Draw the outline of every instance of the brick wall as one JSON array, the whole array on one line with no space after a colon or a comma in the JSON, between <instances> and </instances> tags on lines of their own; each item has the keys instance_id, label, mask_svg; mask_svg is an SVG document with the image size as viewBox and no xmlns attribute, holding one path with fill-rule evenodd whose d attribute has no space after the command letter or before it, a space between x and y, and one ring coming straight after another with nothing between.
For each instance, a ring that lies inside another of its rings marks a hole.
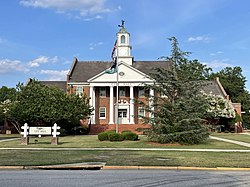
<instances>
[{"instance_id":1,"label":"brick wall","mask_svg":"<svg viewBox=\"0 0 250 187\"><path fill-rule=\"evenodd\" d=\"M129 130L137 134L143 134L143 129L147 129L150 128L150 125L146 124L119 124L118 127L119 132L121 132L125 130ZM116 125L114 124L101 124L99 125L91 125L90 128L90 134L94 135L95 134L100 134L98 133L111 130L115 130L116 129Z\"/></svg>"}]
</instances>

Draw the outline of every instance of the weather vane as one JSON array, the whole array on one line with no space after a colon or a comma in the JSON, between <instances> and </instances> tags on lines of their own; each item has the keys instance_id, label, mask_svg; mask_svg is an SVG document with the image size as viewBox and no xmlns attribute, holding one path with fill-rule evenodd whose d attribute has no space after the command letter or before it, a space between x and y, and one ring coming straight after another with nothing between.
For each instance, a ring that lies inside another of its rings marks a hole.
<instances>
[{"instance_id":1,"label":"weather vane","mask_svg":"<svg viewBox=\"0 0 250 187\"><path fill-rule=\"evenodd\" d=\"M117 26L120 27L124 28L124 24L125 22L126 21L122 20L121 19L122 23L123 24L119 25Z\"/></svg>"}]
</instances>

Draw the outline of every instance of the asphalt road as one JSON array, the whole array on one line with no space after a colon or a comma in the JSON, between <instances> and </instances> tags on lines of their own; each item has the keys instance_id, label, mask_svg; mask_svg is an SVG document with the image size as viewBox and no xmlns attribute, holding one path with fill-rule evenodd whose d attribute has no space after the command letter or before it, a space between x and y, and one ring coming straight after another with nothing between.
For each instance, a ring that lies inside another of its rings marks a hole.
<instances>
[{"instance_id":1,"label":"asphalt road","mask_svg":"<svg viewBox=\"0 0 250 187\"><path fill-rule=\"evenodd\" d=\"M0 170L0 187L28 187L32 186L47 187L56 186L60 187L67 186L81 186L96 187L100 186L105 187L146 187L167 186L171 187L173 186L177 187L182 186L195 186L200 187L211 186L216 187L220 186L227 187L233 187L250 186L250 171L236 171L235 172L229 171L190 171L184 170L178 171L174 170L100 170L96 171L84 170Z\"/></svg>"}]
</instances>

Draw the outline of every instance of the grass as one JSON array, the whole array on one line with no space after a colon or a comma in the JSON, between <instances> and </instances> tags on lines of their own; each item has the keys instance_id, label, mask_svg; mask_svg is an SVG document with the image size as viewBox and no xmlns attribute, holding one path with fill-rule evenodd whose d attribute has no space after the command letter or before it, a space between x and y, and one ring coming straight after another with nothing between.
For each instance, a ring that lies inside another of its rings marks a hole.
<instances>
[{"instance_id":1,"label":"grass","mask_svg":"<svg viewBox=\"0 0 250 187\"><path fill-rule=\"evenodd\" d=\"M44 137L40 138L34 137L30 138L30 145L22 145L21 140L17 140L5 142L0 142L0 148L4 148L8 147L13 148L31 148L35 147L44 148L56 147L61 148L71 148L69 147L78 148L133 148L170 148L193 149L247 149L249 148L229 143L209 139L206 143L198 145L189 145L167 144L159 144L151 143L147 141L147 137L141 135L139 141L132 141L114 142L104 141L102 142L98 140L97 136L94 135L90 136L83 135L81 136L67 136L59 138L59 145L50 145L51 137ZM37 144L34 140L38 140Z\"/></svg>"},{"instance_id":2,"label":"grass","mask_svg":"<svg viewBox=\"0 0 250 187\"><path fill-rule=\"evenodd\" d=\"M250 143L250 135L243 134L229 133L213 133L210 135L217 137L228 139L233 140L240 141L248 143Z\"/></svg>"},{"instance_id":3,"label":"grass","mask_svg":"<svg viewBox=\"0 0 250 187\"><path fill-rule=\"evenodd\" d=\"M72 163L91 162L105 162L109 166L115 165L138 166L176 166L199 167L250 167L250 160L249 153L233 153L211 152L187 152L165 151L52 151L20 150L1 150L0 159L0 165L17 165L21 166L40 165L68 164Z\"/></svg>"},{"instance_id":4,"label":"grass","mask_svg":"<svg viewBox=\"0 0 250 187\"><path fill-rule=\"evenodd\" d=\"M0 140L3 140L15 138L20 138L20 135L18 134L11 134L7 135L3 134L0 134Z\"/></svg>"},{"instance_id":5,"label":"grass","mask_svg":"<svg viewBox=\"0 0 250 187\"><path fill-rule=\"evenodd\" d=\"M171 151L88 151L76 150L72 151L52 150L6 150L2 149L0 153L0 165L15 165L19 166L42 165L65 164L87 162L105 162L108 166L117 165L124 165L128 166L132 165L141 166L176 166L199 167L250 167L250 160L249 153L240 153L234 152L230 153L222 152L203 152ZM50 145L51 137L44 137L40 138L34 137L30 138L30 145L21 145L21 140L16 140L5 142L0 142L0 148L10 147L11 148L49 148L53 147L60 148L107 148L158 148L203 149L248 149L248 148L224 142L209 139L205 144L195 145L161 144L157 144L148 142L146 136L140 136L140 141L107 142L109 141L100 142L96 136L68 136L59 138L59 145ZM5 139L12 137L14 136L5 135L1 135L0 138ZM37 144L34 140L38 140ZM224 137L229 139L229 137Z\"/></svg>"}]
</instances>

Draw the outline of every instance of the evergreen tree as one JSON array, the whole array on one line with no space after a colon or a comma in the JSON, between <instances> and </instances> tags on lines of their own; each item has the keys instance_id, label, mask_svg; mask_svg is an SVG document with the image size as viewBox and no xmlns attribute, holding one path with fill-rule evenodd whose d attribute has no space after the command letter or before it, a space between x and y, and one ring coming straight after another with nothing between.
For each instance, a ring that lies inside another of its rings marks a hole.
<instances>
[{"instance_id":1,"label":"evergreen tree","mask_svg":"<svg viewBox=\"0 0 250 187\"><path fill-rule=\"evenodd\" d=\"M193 79L189 79L188 71L185 71L190 64L186 57L189 53L181 51L178 47L178 43L176 38L173 37L169 40L172 41L172 54L170 57L166 57L165 60L172 62L171 70L159 68L154 69L154 73L150 73L150 77L156 82L152 85L146 85L146 89L153 89L157 93L153 96L149 96L149 101L152 101L153 105L148 105L144 106L149 113L154 117L145 119L151 124L151 129L149 135L149 140L164 143L172 143L177 142L183 144L197 144L205 141L208 137L208 131L204 124L205 120L203 119L206 109L206 103L199 95L203 81L194 81Z\"/></svg>"}]
</instances>

